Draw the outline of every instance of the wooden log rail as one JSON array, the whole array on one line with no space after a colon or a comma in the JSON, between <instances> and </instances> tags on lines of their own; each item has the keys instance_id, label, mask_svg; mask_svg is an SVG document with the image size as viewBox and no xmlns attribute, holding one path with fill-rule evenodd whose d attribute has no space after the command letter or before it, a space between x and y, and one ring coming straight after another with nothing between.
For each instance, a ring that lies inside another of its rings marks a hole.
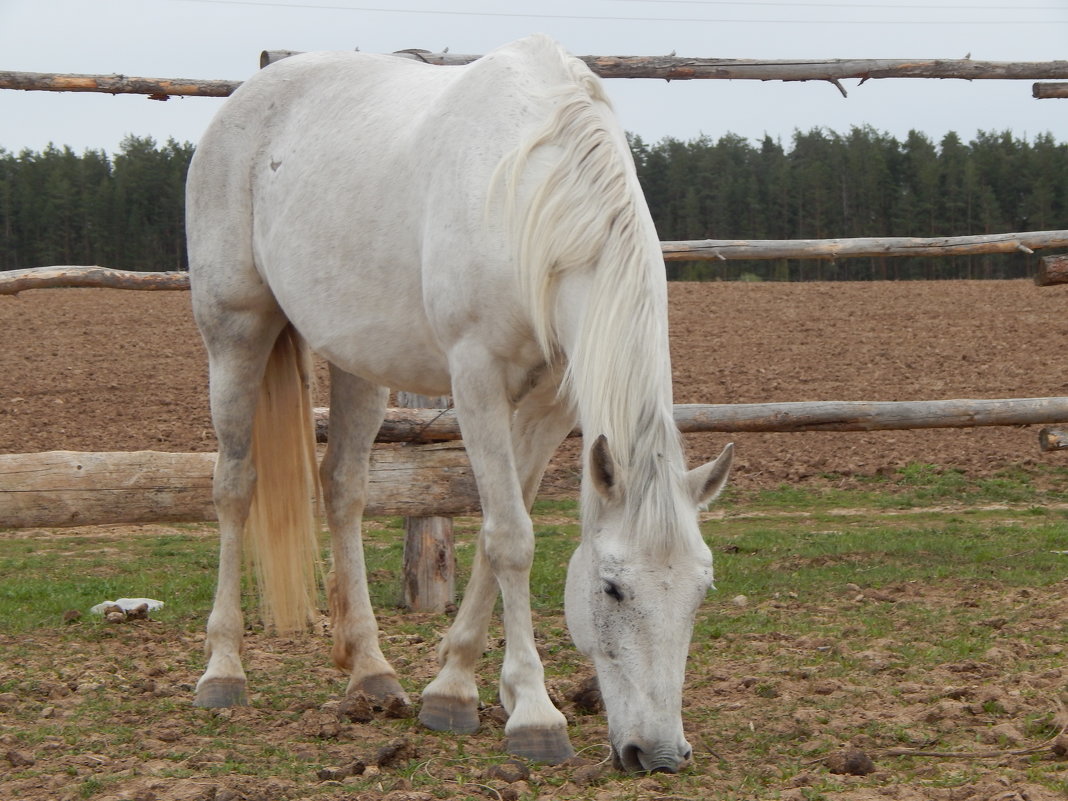
<instances>
[{"instance_id":1,"label":"wooden log rail","mask_svg":"<svg viewBox=\"0 0 1068 801\"><path fill-rule=\"evenodd\" d=\"M1038 249L1068 247L1068 230L1058 230L971 236L924 238L899 237L808 240L701 240L660 242L665 261L811 259L833 260L842 258L959 255L1020 252L1031 253ZM184 290L189 288L188 275L183 272L166 272L115 270L98 266L49 266L0 272L0 295L11 295L32 289L82 287L152 290Z\"/></svg>"},{"instance_id":2,"label":"wooden log rail","mask_svg":"<svg viewBox=\"0 0 1068 801\"><path fill-rule=\"evenodd\" d=\"M0 529L11 528L214 520L210 488L215 454L53 452L0 455ZM1068 421L1068 397L1001 400L959 400L896 402L817 402L723 405L676 405L675 419L682 432L752 432L861 431L1061 423ZM368 515L450 516L478 510L477 489L462 445L456 441L417 445L382 445L372 451ZM379 442L457 439L460 434L453 411L392 409L380 433Z\"/></svg>"},{"instance_id":3,"label":"wooden log rail","mask_svg":"<svg viewBox=\"0 0 1068 801\"><path fill-rule=\"evenodd\" d=\"M1037 99L1068 98L1068 82L1060 82L1058 83L1034 83L1032 89L1032 96Z\"/></svg>"},{"instance_id":4,"label":"wooden log rail","mask_svg":"<svg viewBox=\"0 0 1068 801\"><path fill-rule=\"evenodd\" d=\"M812 240L703 240L668 242L661 243L665 261L809 259L832 260L847 258L973 255L983 253L1009 253L1018 252L1029 254L1038 249L1068 246L1068 230L1060 230L971 236L920 238L908 237L852 238Z\"/></svg>"},{"instance_id":5,"label":"wooden log rail","mask_svg":"<svg viewBox=\"0 0 1068 801\"><path fill-rule=\"evenodd\" d=\"M1035 284L1039 286L1049 286L1061 284L1068 284L1068 255L1043 256L1039 261L1039 267L1034 277Z\"/></svg>"},{"instance_id":6,"label":"wooden log rail","mask_svg":"<svg viewBox=\"0 0 1068 801\"><path fill-rule=\"evenodd\" d=\"M649 78L669 80L694 80L829 81L845 93L839 82L845 79L919 78L977 80L1068 80L1068 61L1034 62L1002 62L965 59L856 59L800 60L726 59L667 56L589 56L580 56L594 72L605 78ZM115 94L142 94L161 101L173 96L225 97L233 93L242 81L138 77L115 74L70 74L0 71L0 89L67 92L93 92ZM439 65L461 65L476 60L480 56L407 50L394 54ZM274 50L261 54L261 64L265 65L295 53L294 51Z\"/></svg>"},{"instance_id":7,"label":"wooden log rail","mask_svg":"<svg viewBox=\"0 0 1068 801\"><path fill-rule=\"evenodd\" d=\"M925 401L822 401L742 404L677 404L674 408L674 420L681 433L805 432L815 431L858 432L862 431L1026 425L1068 422L1068 397L1016 399L960 399ZM387 412L376 441L380 443L412 443L441 442L460 439L460 430L455 410L435 410L390 408ZM315 409L321 437L325 437L329 409ZM569 436L580 436L582 431L576 427Z\"/></svg>"}]
</instances>

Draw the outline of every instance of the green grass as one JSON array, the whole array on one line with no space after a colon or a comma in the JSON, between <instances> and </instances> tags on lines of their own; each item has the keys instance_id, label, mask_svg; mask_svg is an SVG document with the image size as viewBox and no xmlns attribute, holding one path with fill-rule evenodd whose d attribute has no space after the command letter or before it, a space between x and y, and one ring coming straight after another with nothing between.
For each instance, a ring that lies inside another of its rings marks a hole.
<instances>
[{"instance_id":1,"label":"green grass","mask_svg":"<svg viewBox=\"0 0 1068 801\"><path fill-rule=\"evenodd\" d=\"M783 488L765 492L734 492L720 507L725 516L701 524L715 558L716 586L697 617L688 676L693 690L736 697L743 677L746 708L708 703L686 709L688 724L702 733L694 748L706 753L699 769L650 787L607 778L577 792L565 773L541 770L533 784L562 798L595 797L609 788L614 797L776 798L797 774L813 774L800 797L833 799L842 781L811 766L835 743L860 736L881 747L917 747L931 737L950 737L952 748L985 747L967 726L945 735L929 723L873 718L843 730L841 718L865 703L859 693L795 694L798 675L855 689L889 676L881 703L910 704L897 687L926 684L929 673L954 665L986 664L1000 648L1011 655L998 668L1007 687L1019 676L1021 713L1005 708L1005 696L972 698L976 726L1011 720L1034 742L1056 734L1049 690L1032 689L1027 682L1063 665L1053 646L1068 641L1064 616L1027 617L1050 603L1068 568L1064 473L1008 474L983 482L921 464L855 490ZM170 781L223 781L232 775L298 783L309 798L331 795L313 776L317 765L337 763L347 751L309 738L300 727L301 716L343 693L345 678L328 667L325 640L297 646L250 631L265 662L255 668L255 707L232 718L190 708L191 687L203 664L199 641L214 590L217 540L212 526L183 526L118 536L106 528L0 535L0 693L13 693L21 703L4 717L5 730L18 746L41 754L41 764L11 775L48 776L48 754L139 753L145 715L157 726L178 725L184 733L155 768ZM589 667L571 646L561 614L566 563L579 537L577 505L571 501L540 501L535 508L536 559L531 578L536 628L550 681L563 684L589 674ZM364 534L371 591L385 636L402 635L384 646L396 664L432 664L436 639L451 620L448 615L407 615L398 610L404 521L390 518L370 521ZM375 738L412 737L455 756L421 771L419 762L397 769L414 790L464 794L490 756L499 757L499 729L473 740L422 732L413 720L375 722ZM63 613L121 595L157 597L168 604L150 626L110 626L88 615L72 626L61 623ZM914 758L879 765L898 785L960 787L993 768L960 764L936 770ZM100 798L122 791L122 777L69 763L67 797ZM456 519L457 586L462 590L474 551L478 518ZM503 655L496 622L480 670L483 703L496 704L495 676ZM1013 778L1064 790L1066 770L1020 760ZM597 745L604 721L582 715L575 726ZM141 691L142 676L152 669L167 692L155 696ZM259 732L276 729L293 732L285 742L261 743ZM353 781L351 792L378 792L380 779ZM224 760L199 765L193 757L205 751L222 753ZM40 716L51 704L67 711L52 718ZM249 620L255 620L251 591L245 593ZM294 754L300 748L317 754L311 762Z\"/></svg>"}]
</instances>

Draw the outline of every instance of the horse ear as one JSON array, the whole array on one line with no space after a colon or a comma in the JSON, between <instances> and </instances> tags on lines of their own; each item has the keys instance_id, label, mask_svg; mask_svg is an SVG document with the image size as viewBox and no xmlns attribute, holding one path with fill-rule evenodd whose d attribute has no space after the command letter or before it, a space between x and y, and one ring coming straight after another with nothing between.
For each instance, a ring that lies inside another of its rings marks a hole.
<instances>
[{"instance_id":1,"label":"horse ear","mask_svg":"<svg viewBox=\"0 0 1068 801\"><path fill-rule=\"evenodd\" d=\"M690 471L687 475L691 496L696 504L702 507L712 502L723 490L730 472L734 447L731 443L726 446L718 457L713 461Z\"/></svg>"},{"instance_id":2,"label":"horse ear","mask_svg":"<svg viewBox=\"0 0 1068 801\"><path fill-rule=\"evenodd\" d=\"M590 451L589 458L590 477L597 492L607 500L614 500L618 495L616 484L616 464L609 449L607 439L602 433L595 441Z\"/></svg>"}]
</instances>

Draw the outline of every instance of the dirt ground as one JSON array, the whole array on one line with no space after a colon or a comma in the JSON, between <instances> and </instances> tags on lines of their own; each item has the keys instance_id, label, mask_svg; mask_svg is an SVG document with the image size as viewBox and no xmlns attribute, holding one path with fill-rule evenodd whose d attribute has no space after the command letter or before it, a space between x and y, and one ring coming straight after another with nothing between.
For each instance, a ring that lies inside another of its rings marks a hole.
<instances>
[{"instance_id":1,"label":"dirt ground","mask_svg":"<svg viewBox=\"0 0 1068 801\"><path fill-rule=\"evenodd\" d=\"M338 718L336 704L301 701L301 694L335 699L340 678L327 664L325 638L278 639L251 632L246 650L250 671L290 693L237 710L209 714L187 706L203 638L164 624L142 623L103 630L72 646L70 639L26 638L26 656L1 667L0 715L41 714L42 732L73 719L105 689L116 694L123 724L145 730L135 752L88 731L76 757L60 736L44 734L32 744L0 732L0 796L28 801L87 798L129 801L265 801L311 797L427 801L433 797L643 799L687 798L984 801L1051 801L1058 796L1035 779L1035 771L1063 770L1063 759L1024 753L1064 688L1068 669L1030 669L1035 654L1062 654L1068 584L1046 590L902 585L867 594L849 584L839 605L817 608L789 598L767 602L768 615L845 615L865 604L916 604L942 611L947 620L970 609L1008 604L1012 620L994 620L998 641L986 654L918 673L899 657L916 638L938 634L895 630L877 642L854 637L847 628L833 642L766 631L727 639L691 665L686 715L697 760L695 771L679 785L672 776L618 780L595 745L575 763L516 778L491 768L501 742L500 721L487 709L484 732L462 744L385 718L363 723ZM1068 395L1068 287L1038 288L1024 281L816 284L672 284L671 323L676 403L1032 397ZM205 356L190 315L188 294L46 289L0 299L0 453L70 450L211 451L215 445L207 407ZM1064 465L1066 452L1039 452L1035 427L906 432L703 435L686 437L692 461L711 459L730 438L737 444L734 485L754 490L789 483L843 486L920 461L987 477L1012 466ZM870 777L827 772L825 756L847 746L882 754L894 743L917 749L947 738L958 747L1001 751L991 760L918 761L904 782L887 756L878 757ZM383 621L387 653L419 687L434 671L434 642L413 634L393 634L401 616ZM571 697L583 677L576 674L551 686L572 722L572 740L579 746L604 742L603 716L585 714ZM264 747L259 737L277 745L273 758L307 765L318 778L306 786L233 768ZM547 654L569 649L559 615L536 621ZM568 491L575 473L573 445L562 450L548 479L555 490ZM786 740L813 758L788 772L779 754L759 751L763 744ZM848 656L849 672L830 674L809 667L830 649ZM377 750L392 738L411 749L394 763ZM357 778L327 771L351 763L355 755L371 772ZM717 614L743 614L721 598ZM0 629L0 645L16 649L16 639ZM397 769L418 759L419 771Z\"/></svg>"},{"instance_id":2,"label":"dirt ground","mask_svg":"<svg viewBox=\"0 0 1068 801\"><path fill-rule=\"evenodd\" d=\"M817 400L902 400L1068 396L1068 375L1061 369L1068 342L1068 286L1039 288L1026 281L805 284L751 283L672 284L670 296L676 403L739 403ZM216 448L207 403L205 355L190 313L188 293L76 289L32 291L0 299L0 377L0 454L57 450L117 450L210 451ZM729 438L738 446L732 481L738 487L765 487L787 482L832 480L848 483L853 476L876 475L916 461L957 468L978 477L1012 466L1063 462L1063 454L1042 454L1036 446L1036 428L987 428L904 432L698 435L686 437L691 461L712 459ZM566 487L575 473L574 446L562 449L549 483ZM318 403L326 406L324 381Z\"/></svg>"}]
</instances>

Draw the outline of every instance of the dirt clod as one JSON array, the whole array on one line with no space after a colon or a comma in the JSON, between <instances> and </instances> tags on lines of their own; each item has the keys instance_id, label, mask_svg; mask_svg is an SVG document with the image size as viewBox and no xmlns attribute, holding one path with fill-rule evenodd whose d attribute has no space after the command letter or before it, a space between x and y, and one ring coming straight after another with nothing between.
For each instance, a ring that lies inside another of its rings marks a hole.
<instances>
[{"instance_id":1,"label":"dirt clod","mask_svg":"<svg viewBox=\"0 0 1068 801\"><path fill-rule=\"evenodd\" d=\"M374 720L374 705L368 697L360 693L356 693L347 696L340 701L336 708L337 714L340 719L355 723L366 723Z\"/></svg>"},{"instance_id":2,"label":"dirt clod","mask_svg":"<svg viewBox=\"0 0 1068 801\"><path fill-rule=\"evenodd\" d=\"M592 675L583 680L567 695L567 699L572 703L577 711L584 714L598 714L604 711L603 701L596 675Z\"/></svg>"},{"instance_id":3,"label":"dirt clod","mask_svg":"<svg viewBox=\"0 0 1068 801\"><path fill-rule=\"evenodd\" d=\"M413 745L406 739L398 739L377 750L372 761L378 768L386 768L416 758L417 752Z\"/></svg>"},{"instance_id":4,"label":"dirt clod","mask_svg":"<svg viewBox=\"0 0 1068 801\"><path fill-rule=\"evenodd\" d=\"M33 755L27 752L13 749L7 751L6 758L10 765L17 768L22 767L28 767L33 765L37 762Z\"/></svg>"},{"instance_id":5,"label":"dirt clod","mask_svg":"<svg viewBox=\"0 0 1068 801\"><path fill-rule=\"evenodd\" d=\"M485 777L511 783L528 780L530 776L530 769L523 763L517 760L509 760L502 763L491 766L486 770Z\"/></svg>"},{"instance_id":6,"label":"dirt clod","mask_svg":"<svg viewBox=\"0 0 1068 801\"><path fill-rule=\"evenodd\" d=\"M833 753L826 758L825 765L831 773L849 775L868 775L876 770L873 760L863 750L856 748L847 748L840 751Z\"/></svg>"},{"instance_id":7,"label":"dirt clod","mask_svg":"<svg viewBox=\"0 0 1068 801\"><path fill-rule=\"evenodd\" d=\"M339 781L354 776L362 775L366 769L365 763L359 760L353 762L343 766L321 768L317 773L317 777L323 781Z\"/></svg>"}]
</instances>

